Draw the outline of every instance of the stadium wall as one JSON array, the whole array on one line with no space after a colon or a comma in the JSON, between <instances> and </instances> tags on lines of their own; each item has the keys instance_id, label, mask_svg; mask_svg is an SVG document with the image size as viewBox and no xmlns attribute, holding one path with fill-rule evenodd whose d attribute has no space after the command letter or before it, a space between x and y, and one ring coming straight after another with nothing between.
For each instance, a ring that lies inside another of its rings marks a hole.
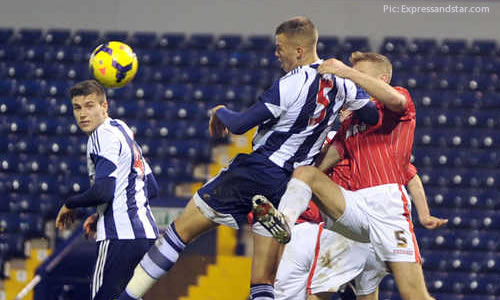
<instances>
[{"instance_id":1,"label":"stadium wall","mask_svg":"<svg viewBox=\"0 0 500 300\"><path fill-rule=\"evenodd\" d=\"M52 0L7 0L2 2L0 10L0 27L22 27L88 29L137 31L148 30L159 32L267 34L272 34L275 27L281 21L295 15L305 15L311 17L318 26L321 34L342 36L351 35L369 35L375 42L386 36L428 37L441 38L488 38L500 40L500 32L497 25L500 18L500 0L462 0L451 1L431 0L255 0L188 0L182 1L138 0L88 0L84 1ZM489 13L409 13L395 12L395 6L401 11L402 5L409 7L428 7L445 6L475 7L480 6L487 7Z\"/></svg>"}]
</instances>

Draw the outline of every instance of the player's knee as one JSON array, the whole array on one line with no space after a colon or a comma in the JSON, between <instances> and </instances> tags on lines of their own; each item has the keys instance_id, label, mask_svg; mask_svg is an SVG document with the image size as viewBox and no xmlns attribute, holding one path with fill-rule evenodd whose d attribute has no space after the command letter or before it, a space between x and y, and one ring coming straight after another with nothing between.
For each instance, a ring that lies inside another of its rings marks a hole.
<instances>
[{"instance_id":1,"label":"player's knee","mask_svg":"<svg viewBox=\"0 0 500 300\"><path fill-rule=\"evenodd\" d=\"M301 180L308 184L312 183L313 180L319 170L317 168L310 166L302 166L297 168L296 168L293 174L293 177Z\"/></svg>"}]
</instances>

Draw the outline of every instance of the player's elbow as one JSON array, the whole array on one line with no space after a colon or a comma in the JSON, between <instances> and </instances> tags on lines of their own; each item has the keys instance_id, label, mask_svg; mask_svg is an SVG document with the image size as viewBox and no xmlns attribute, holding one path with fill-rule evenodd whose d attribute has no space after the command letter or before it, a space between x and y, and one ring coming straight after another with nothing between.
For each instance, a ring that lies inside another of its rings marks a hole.
<instances>
[{"instance_id":1,"label":"player's elbow","mask_svg":"<svg viewBox=\"0 0 500 300\"><path fill-rule=\"evenodd\" d=\"M104 178L96 179L95 186L96 195L97 197L100 201L99 202L105 203L109 203L113 200L114 196L115 189L116 183L116 179L111 177L108 177Z\"/></svg>"},{"instance_id":2,"label":"player's elbow","mask_svg":"<svg viewBox=\"0 0 500 300\"><path fill-rule=\"evenodd\" d=\"M407 104L406 97L403 95L399 93L397 93L391 97L388 102L390 104L386 105L392 111L401 113L405 111L407 106Z\"/></svg>"}]
</instances>

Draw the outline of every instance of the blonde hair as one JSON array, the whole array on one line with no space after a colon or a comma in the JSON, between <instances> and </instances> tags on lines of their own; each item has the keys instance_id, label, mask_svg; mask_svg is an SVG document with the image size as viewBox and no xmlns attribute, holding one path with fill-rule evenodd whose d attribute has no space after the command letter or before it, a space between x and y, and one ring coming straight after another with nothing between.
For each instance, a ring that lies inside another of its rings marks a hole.
<instances>
[{"instance_id":1,"label":"blonde hair","mask_svg":"<svg viewBox=\"0 0 500 300\"><path fill-rule=\"evenodd\" d=\"M372 52L364 52L356 51L351 54L350 61L353 65L360 62L365 61L371 62L376 64L380 68L381 72L388 75L388 81L390 82L392 75L392 64L389 59L385 56L381 54Z\"/></svg>"}]
</instances>

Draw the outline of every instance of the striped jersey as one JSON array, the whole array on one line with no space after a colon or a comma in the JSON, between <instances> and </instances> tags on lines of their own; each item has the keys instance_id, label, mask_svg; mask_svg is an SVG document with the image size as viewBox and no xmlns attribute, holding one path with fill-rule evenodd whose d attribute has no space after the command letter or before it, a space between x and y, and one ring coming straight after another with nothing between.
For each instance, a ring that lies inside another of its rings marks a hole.
<instances>
[{"instance_id":1,"label":"striped jersey","mask_svg":"<svg viewBox=\"0 0 500 300\"><path fill-rule=\"evenodd\" d=\"M351 169L337 170L338 174L333 173L332 178L340 185L349 190L354 190L386 184L395 183L403 185L407 184L409 177L416 174L416 170L411 169L409 165L413 142L416 123L416 112L414 104L407 90L399 87L394 87L405 96L407 104L406 110L402 113L396 113L384 107L381 103L377 101L377 107L379 111L379 121L377 125L369 126L362 122L353 114L344 121L340 130L335 137L333 143L342 158L348 159ZM339 182L343 175L347 180ZM349 172L349 176L345 176L344 172Z\"/></svg>"},{"instance_id":2,"label":"striped jersey","mask_svg":"<svg viewBox=\"0 0 500 300\"><path fill-rule=\"evenodd\" d=\"M96 208L99 215L97 226L97 241L109 239L133 239L142 238L155 239L158 235L158 229L150 209L145 182L146 175L151 174L151 168L142 156L142 152L139 146L135 141L131 130L123 121L107 118L89 137L87 145L87 165L91 184L93 184L96 178L114 177L116 181L113 202L100 205Z\"/></svg>"},{"instance_id":3,"label":"striped jersey","mask_svg":"<svg viewBox=\"0 0 500 300\"><path fill-rule=\"evenodd\" d=\"M317 72L317 68L322 61L321 60L311 65L297 67L278 80L265 92L260 97L274 117L259 126L253 141L253 150L262 154L267 157L277 165L290 171L301 165L310 165L318 154L329 130L337 117L340 110L343 106L350 110L356 110L364 106L369 100L368 94L356 86L352 81L329 74L321 75Z\"/></svg>"}]
</instances>

